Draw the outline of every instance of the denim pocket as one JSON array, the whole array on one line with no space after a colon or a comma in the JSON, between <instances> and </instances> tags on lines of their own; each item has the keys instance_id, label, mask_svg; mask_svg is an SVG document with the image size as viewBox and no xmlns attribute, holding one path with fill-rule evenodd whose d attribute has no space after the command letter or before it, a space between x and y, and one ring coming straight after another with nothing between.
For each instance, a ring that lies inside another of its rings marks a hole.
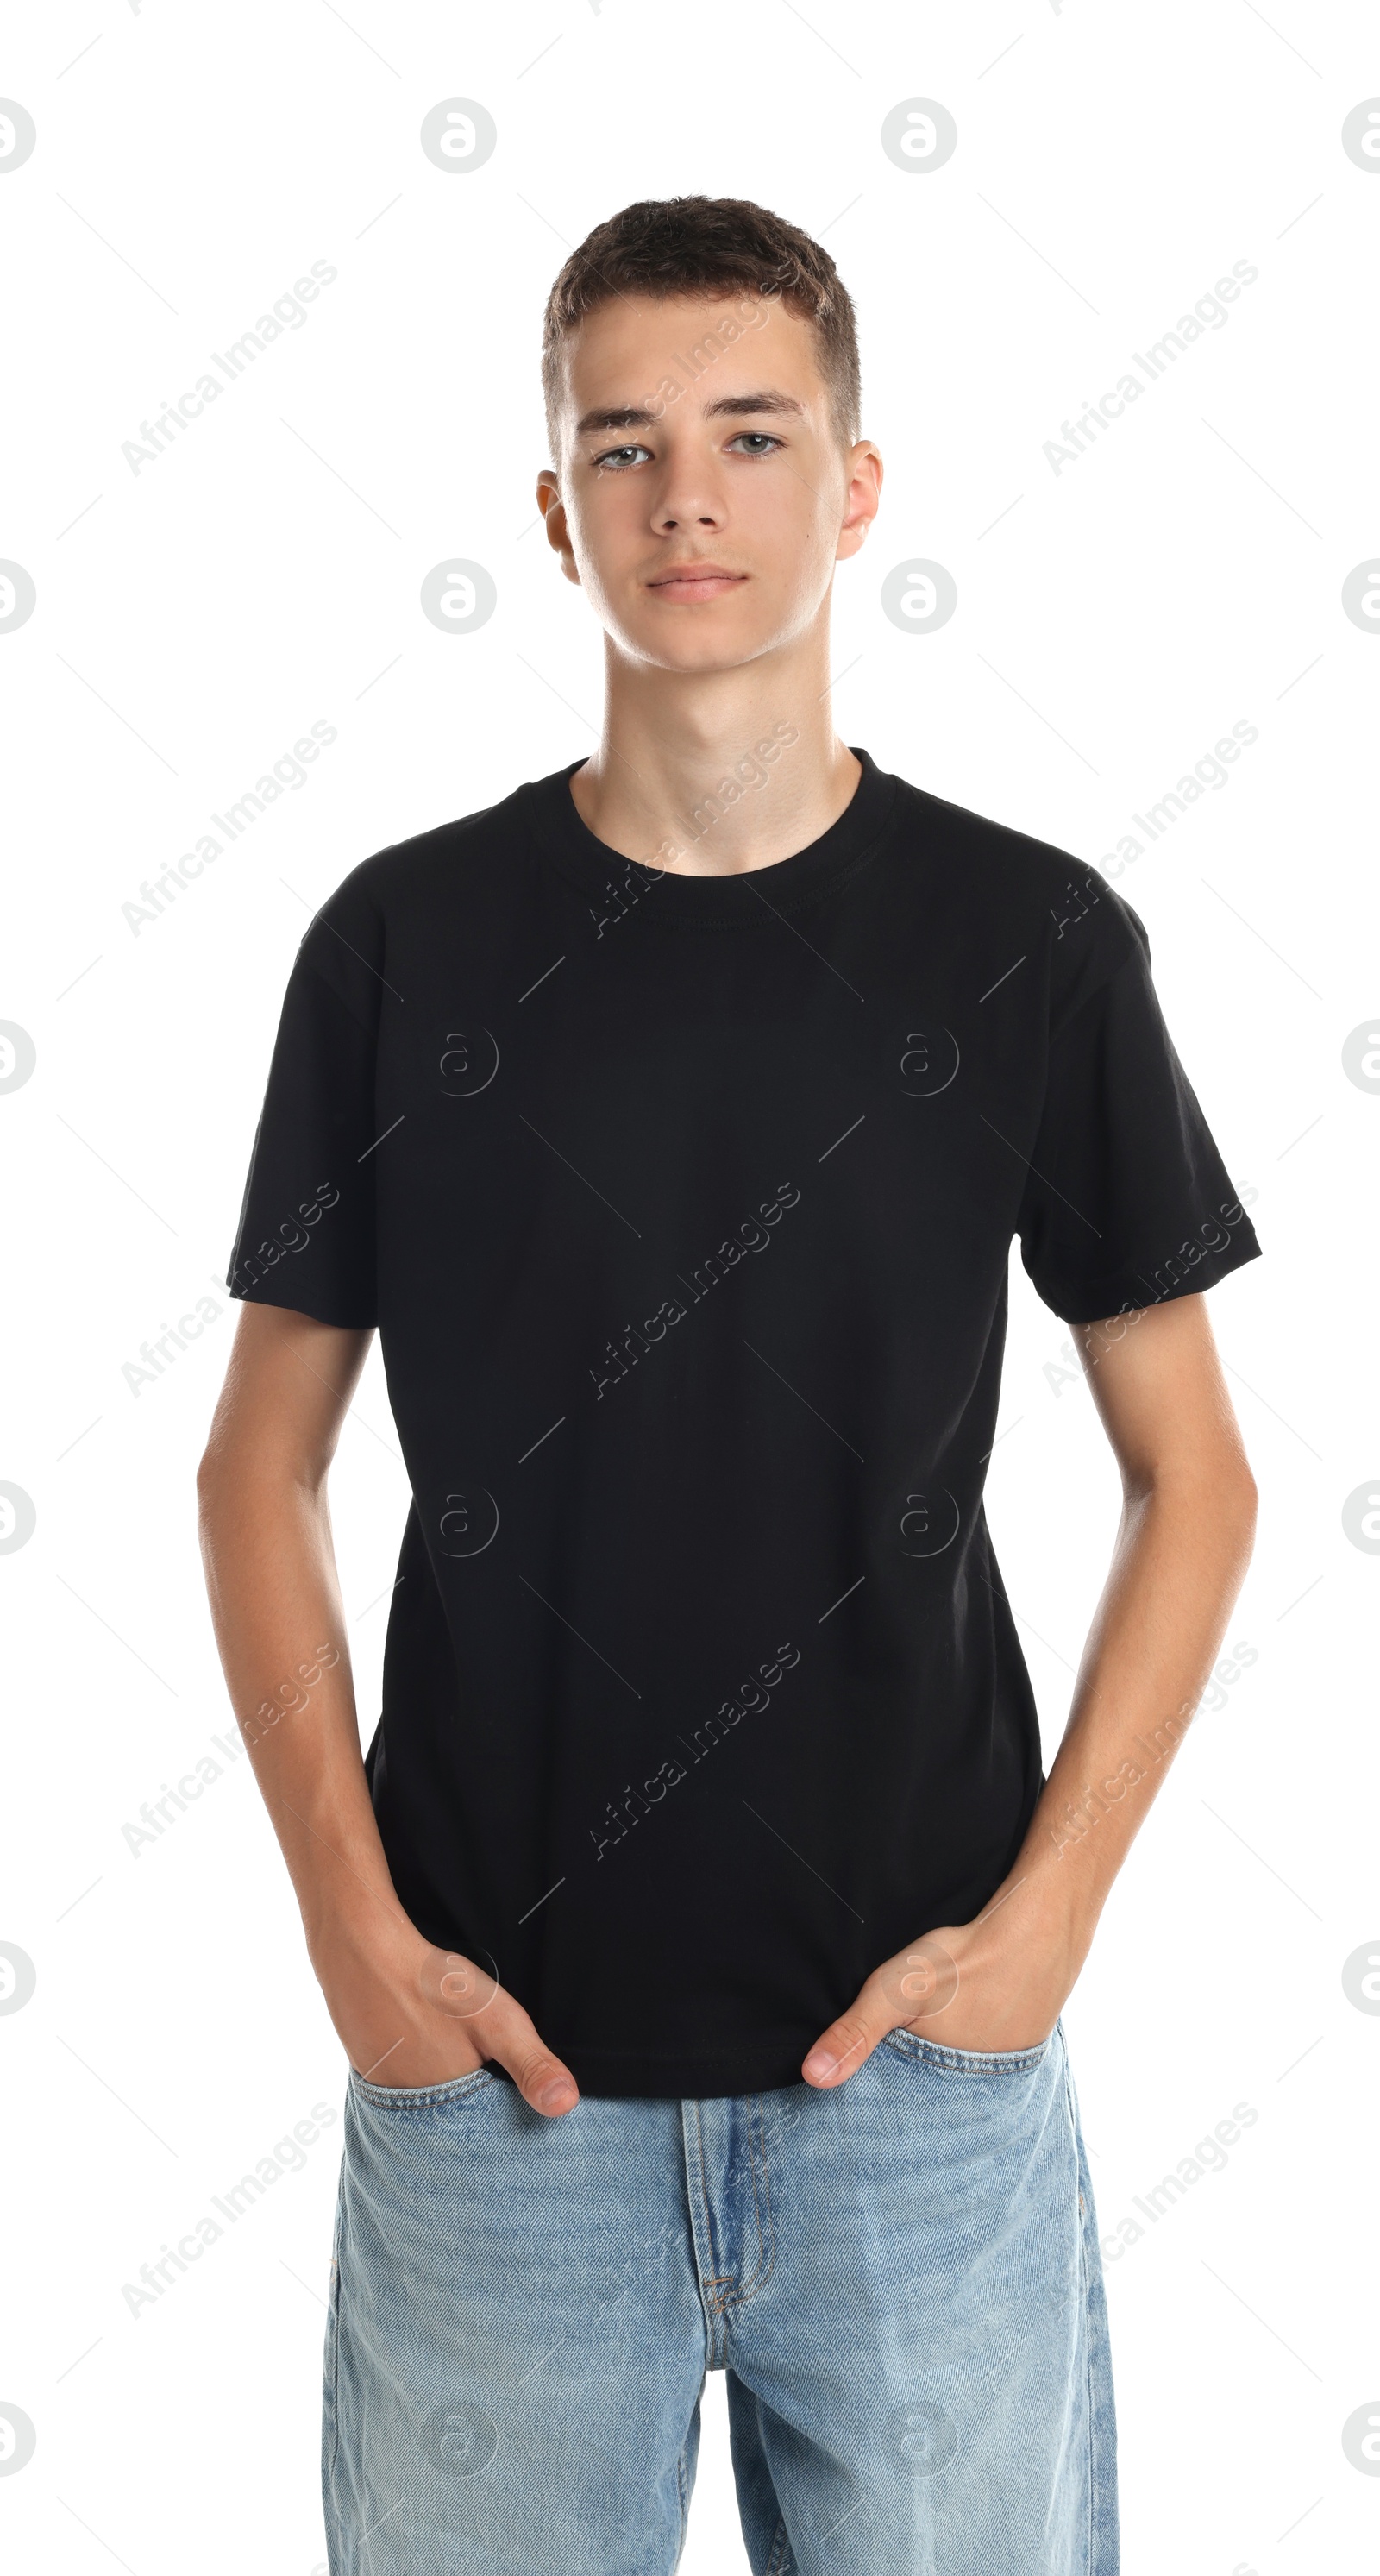
<instances>
[{"instance_id":1,"label":"denim pocket","mask_svg":"<svg viewBox=\"0 0 1380 2576\"><path fill-rule=\"evenodd\" d=\"M949 2073L982 2076L1025 2073L1039 2066L1049 2054L1056 2034L1052 2032L1043 2043L1021 2050L997 2052L973 2052L952 2047L904 2029L895 2029L885 2035L884 2044L901 2054Z\"/></svg>"},{"instance_id":2,"label":"denim pocket","mask_svg":"<svg viewBox=\"0 0 1380 2576\"><path fill-rule=\"evenodd\" d=\"M497 2080L491 2068L483 2066L437 2085L417 2087L391 2087L373 2084L351 2067L349 2078L350 2088L361 2100L380 2107L423 2110L438 2109L486 2088Z\"/></svg>"}]
</instances>

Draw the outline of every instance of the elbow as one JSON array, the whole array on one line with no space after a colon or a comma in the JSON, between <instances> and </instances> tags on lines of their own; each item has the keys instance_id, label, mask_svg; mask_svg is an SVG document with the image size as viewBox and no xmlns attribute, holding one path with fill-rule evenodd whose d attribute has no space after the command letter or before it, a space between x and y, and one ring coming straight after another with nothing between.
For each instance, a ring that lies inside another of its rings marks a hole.
<instances>
[{"instance_id":1,"label":"elbow","mask_svg":"<svg viewBox=\"0 0 1380 2576\"><path fill-rule=\"evenodd\" d=\"M1217 1558L1229 1579L1242 1580L1253 1553L1258 1509L1258 1490L1254 1476L1241 1450L1236 1446L1212 1466L1201 1490L1199 1512L1205 1558Z\"/></svg>"},{"instance_id":2,"label":"elbow","mask_svg":"<svg viewBox=\"0 0 1380 2576\"><path fill-rule=\"evenodd\" d=\"M317 1510L324 1505L329 1456L313 1450L304 1454L298 1445L286 1448L266 1437L253 1440L244 1435L212 1433L198 1464L195 1479L199 1523L204 1531L218 1521L236 1519L249 1508L260 1514L305 1506Z\"/></svg>"},{"instance_id":3,"label":"elbow","mask_svg":"<svg viewBox=\"0 0 1380 2576\"><path fill-rule=\"evenodd\" d=\"M1243 1454L1238 1452L1223 1480L1222 1506L1226 1516L1236 1529L1244 1555L1248 1558L1253 1546L1258 1515L1259 1495L1255 1477Z\"/></svg>"},{"instance_id":4,"label":"elbow","mask_svg":"<svg viewBox=\"0 0 1380 2576\"><path fill-rule=\"evenodd\" d=\"M223 1492L221 1465L212 1446L208 1445L197 1466L195 1483L196 1501L196 1520L203 1552L210 1546L218 1515L218 1508Z\"/></svg>"},{"instance_id":5,"label":"elbow","mask_svg":"<svg viewBox=\"0 0 1380 2576\"><path fill-rule=\"evenodd\" d=\"M207 1533L228 1509L232 1509L244 1481L236 1445L214 1428L197 1465L195 1479L197 1518L203 1534Z\"/></svg>"},{"instance_id":6,"label":"elbow","mask_svg":"<svg viewBox=\"0 0 1380 2576\"><path fill-rule=\"evenodd\" d=\"M1258 1508L1258 1488L1240 1445L1232 1441L1184 1462L1124 1478L1124 1510L1133 1524L1147 1512L1157 1519L1165 1515L1192 1532L1194 1546L1210 1557L1225 1555L1244 1571L1253 1548Z\"/></svg>"},{"instance_id":7,"label":"elbow","mask_svg":"<svg viewBox=\"0 0 1380 2576\"><path fill-rule=\"evenodd\" d=\"M1216 1500L1224 1517L1253 1532L1258 1508L1258 1486L1233 1422L1230 1436L1219 1441L1209 1467L1209 1475Z\"/></svg>"}]
</instances>

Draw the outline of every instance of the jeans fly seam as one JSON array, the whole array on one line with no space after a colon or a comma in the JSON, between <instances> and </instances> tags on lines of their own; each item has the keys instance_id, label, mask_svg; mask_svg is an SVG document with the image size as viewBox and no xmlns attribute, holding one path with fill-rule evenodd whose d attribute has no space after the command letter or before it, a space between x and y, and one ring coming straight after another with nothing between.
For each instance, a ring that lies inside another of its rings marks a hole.
<instances>
[{"instance_id":1,"label":"jeans fly seam","mask_svg":"<svg viewBox=\"0 0 1380 2576\"><path fill-rule=\"evenodd\" d=\"M721 2275L716 2271L700 2278L702 2302L706 2310L709 2350L709 2366L714 2366L716 2345L722 2350L723 2337L724 2294L721 2288L718 2296L705 2296L708 2291L733 2278L732 2273ZM710 2260L717 2268L719 2257L715 2242L712 2211L707 2188L706 2162L699 2102L695 2099L691 2103L695 2127L697 2176Z\"/></svg>"},{"instance_id":2,"label":"jeans fly seam","mask_svg":"<svg viewBox=\"0 0 1380 2576\"><path fill-rule=\"evenodd\" d=\"M760 2095L752 2098L748 2116L749 2151L758 2239L757 2259L752 2271L726 2303L736 2308L746 2303L771 2275L775 2265L775 2249L770 2197L770 2188L764 2141L762 2145L761 2164L762 2190L759 2198L758 2183L758 2149L752 2133L754 2118L761 2126L762 2108ZM766 2232L763 2231L763 2202L766 2208Z\"/></svg>"}]
</instances>

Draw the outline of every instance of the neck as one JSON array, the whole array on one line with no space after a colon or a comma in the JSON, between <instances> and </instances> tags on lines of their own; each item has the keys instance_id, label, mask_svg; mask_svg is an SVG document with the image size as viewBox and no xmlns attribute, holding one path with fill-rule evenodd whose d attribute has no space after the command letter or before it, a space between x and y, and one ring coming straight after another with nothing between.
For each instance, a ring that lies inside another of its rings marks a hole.
<instances>
[{"instance_id":1,"label":"neck","mask_svg":"<svg viewBox=\"0 0 1380 2576\"><path fill-rule=\"evenodd\" d=\"M774 863L816 841L848 806L861 776L859 762L835 731L831 710L827 608L800 635L737 669L679 673L629 659L607 636L605 716L599 747L570 782L578 813L591 831L619 854L688 875L736 874Z\"/></svg>"}]
</instances>

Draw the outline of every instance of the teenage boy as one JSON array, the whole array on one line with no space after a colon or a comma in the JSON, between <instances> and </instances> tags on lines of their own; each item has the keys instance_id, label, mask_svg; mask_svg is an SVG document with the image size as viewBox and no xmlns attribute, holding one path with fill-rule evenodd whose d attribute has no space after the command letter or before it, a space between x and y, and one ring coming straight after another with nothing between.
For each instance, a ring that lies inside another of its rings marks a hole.
<instances>
[{"instance_id":1,"label":"teenage boy","mask_svg":"<svg viewBox=\"0 0 1380 2576\"><path fill-rule=\"evenodd\" d=\"M335 2576L670 2576L683 2546L706 2369L724 2367L742 2527L753 2576L1113 2576L1118 2560L1113 2397L1093 2201L1060 2016L1114 1878L1199 1696L1248 1558L1254 1497L1200 1293L1259 1250L1159 1015L1141 921L1091 867L913 787L837 737L829 713L829 608L835 562L858 554L879 504L881 457L859 431L854 309L820 246L755 204L692 198L629 206L574 252L551 291L543 360L553 458L537 487L549 545L605 628L606 714L595 755L356 866L313 919L289 981L230 1274L246 1306L200 1479L208 1579L229 1689L300 1901L309 1952L350 2066L327 2346L323 2477ZM1076 1338L1125 1491L1114 1559L1047 1779L1031 1690L982 1511L999 1394L1010 1245ZM325 1493L331 1456L375 1328L413 1495L388 1625L381 1718L362 1760Z\"/></svg>"}]
</instances>

